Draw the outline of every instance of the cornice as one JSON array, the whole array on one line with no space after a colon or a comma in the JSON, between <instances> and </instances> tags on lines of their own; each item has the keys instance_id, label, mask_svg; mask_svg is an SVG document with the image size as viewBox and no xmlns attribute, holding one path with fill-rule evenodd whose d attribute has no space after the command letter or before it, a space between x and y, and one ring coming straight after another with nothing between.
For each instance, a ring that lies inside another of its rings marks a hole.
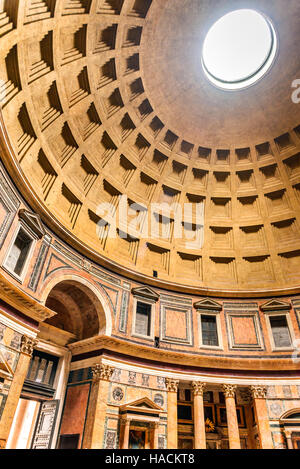
<instances>
[{"instance_id":1,"label":"cornice","mask_svg":"<svg viewBox=\"0 0 300 469\"><path fill-rule=\"evenodd\" d=\"M134 343L128 342L118 338L101 335L74 343L68 345L73 357L103 350L110 351L130 356L137 360L142 359L153 361L164 364L173 364L185 367L189 367L202 368L216 370L221 370L258 371L266 371L281 372L299 370L299 366L290 359L277 358L275 363L273 359L263 357L259 358L239 357L220 357L205 355L201 355L190 353L178 352L170 350L165 350Z\"/></svg>"},{"instance_id":2,"label":"cornice","mask_svg":"<svg viewBox=\"0 0 300 469\"><path fill-rule=\"evenodd\" d=\"M34 299L22 291L18 287L13 284L0 272L0 298L8 304L14 308L28 317L38 322L42 322L51 317L57 314L56 313L43 305L39 303Z\"/></svg>"}]
</instances>

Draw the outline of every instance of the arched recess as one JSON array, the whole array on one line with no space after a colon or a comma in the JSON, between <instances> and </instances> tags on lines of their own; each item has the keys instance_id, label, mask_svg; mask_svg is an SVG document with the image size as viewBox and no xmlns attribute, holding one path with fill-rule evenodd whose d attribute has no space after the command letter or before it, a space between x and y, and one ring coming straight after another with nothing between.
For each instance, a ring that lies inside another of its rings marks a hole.
<instances>
[{"instance_id":1,"label":"arched recess","mask_svg":"<svg viewBox=\"0 0 300 469\"><path fill-rule=\"evenodd\" d=\"M41 301L48 307L56 312L56 315L45 322L49 324L72 333L76 336L77 340L81 340L101 334L111 335L112 327L112 323L111 310L106 298L100 292L97 287L87 280L77 275L71 274L57 276L50 281L43 291Z\"/></svg>"},{"instance_id":2,"label":"arched recess","mask_svg":"<svg viewBox=\"0 0 300 469\"><path fill-rule=\"evenodd\" d=\"M280 422L283 422L289 419L292 420L299 420L300 422L300 408L295 408L290 410L289 410L284 413L280 418Z\"/></svg>"},{"instance_id":3,"label":"arched recess","mask_svg":"<svg viewBox=\"0 0 300 469\"><path fill-rule=\"evenodd\" d=\"M287 444L287 449L300 449L300 408L295 408L287 411L280 417L279 422L283 429L285 436Z\"/></svg>"}]
</instances>

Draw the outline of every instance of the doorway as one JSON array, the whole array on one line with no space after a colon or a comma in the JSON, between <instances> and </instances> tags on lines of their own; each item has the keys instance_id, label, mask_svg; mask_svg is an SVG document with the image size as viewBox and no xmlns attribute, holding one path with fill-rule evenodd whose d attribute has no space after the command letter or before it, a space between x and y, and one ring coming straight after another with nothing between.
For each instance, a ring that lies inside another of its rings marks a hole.
<instances>
[{"instance_id":1,"label":"doorway","mask_svg":"<svg viewBox=\"0 0 300 469\"><path fill-rule=\"evenodd\" d=\"M129 436L129 449L145 449L146 447L146 432L145 430L135 429L130 429Z\"/></svg>"}]
</instances>

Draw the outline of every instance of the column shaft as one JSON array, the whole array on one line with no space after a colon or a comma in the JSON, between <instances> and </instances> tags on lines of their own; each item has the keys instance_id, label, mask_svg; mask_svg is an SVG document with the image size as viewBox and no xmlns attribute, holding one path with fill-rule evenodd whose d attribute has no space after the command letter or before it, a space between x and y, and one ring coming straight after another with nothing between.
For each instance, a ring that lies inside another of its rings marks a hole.
<instances>
[{"instance_id":1,"label":"column shaft","mask_svg":"<svg viewBox=\"0 0 300 469\"><path fill-rule=\"evenodd\" d=\"M248 431L248 443L249 449L256 449L256 447L253 429L253 424L252 413L250 405L246 405L245 408L245 413L246 423Z\"/></svg>"},{"instance_id":2,"label":"column shaft","mask_svg":"<svg viewBox=\"0 0 300 469\"><path fill-rule=\"evenodd\" d=\"M130 420L126 420L124 425L124 422L123 425L123 436L121 445L121 449L128 449L129 447L129 436L130 424Z\"/></svg>"},{"instance_id":3,"label":"column shaft","mask_svg":"<svg viewBox=\"0 0 300 469\"><path fill-rule=\"evenodd\" d=\"M159 427L159 423L154 423L150 425L151 431L151 436L150 440L151 442L151 446L150 444L151 449L158 449L158 439Z\"/></svg>"},{"instance_id":4,"label":"column shaft","mask_svg":"<svg viewBox=\"0 0 300 469\"><path fill-rule=\"evenodd\" d=\"M36 340L23 335L21 345L21 351L11 384L5 405L0 422L0 447L5 448L15 413L27 373L33 350L33 349L37 342Z\"/></svg>"},{"instance_id":5,"label":"column shaft","mask_svg":"<svg viewBox=\"0 0 300 469\"><path fill-rule=\"evenodd\" d=\"M205 421L204 410L203 395L205 383L192 382L194 394L194 449L206 449L206 440Z\"/></svg>"},{"instance_id":6,"label":"column shaft","mask_svg":"<svg viewBox=\"0 0 300 469\"><path fill-rule=\"evenodd\" d=\"M235 396L236 386L232 385L223 385L224 392L225 396L226 405L227 423L228 427L229 445L230 449L241 449L239 430L237 416L235 400Z\"/></svg>"},{"instance_id":7,"label":"column shaft","mask_svg":"<svg viewBox=\"0 0 300 469\"><path fill-rule=\"evenodd\" d=\"M292 436L292 432L286 431L285 430L285 434L287 443L287 449L292 450L294 449L293 445Z\"/></svg>"},{"instance_id":8,"label":"column shaft","mask_svg":"<svg viewBox=\"0 0 300 469\"><path fill-rule=\"evenodd\" d=\"M93 373L93 380L91 388L90 396L84 435L83 440L83 449L102 449L104 441L104 425L106 413L109 385L109 380L113 372L113 368L107 365L97 365L92 369Z\"/></svg>"},{"instance_id":9,"label":"column shaft","mask_svg":"<svg viewBox=\"0 0 300 469\"><path fill-rule=\"evenodd\" d=\"M264 449L273 449L273 443L272 436L270 428L267 405L265 397L266 397L267 388L264 386L251 386L251 390L253 398L255 412L261 448Z\"/></svg>"},{"instance_id":10,"label":"column shaft","mask_svg":"<svg viewBox=\"0 0 300 469\"><path fill-rule=\"evenodd\" d=\"M168 449L178 449L178 424L177 419L178 421L177 412L177 395L178 381L171 379L166 379L166 385L168 392L167 404L168 408L167 410L168 414L167 429L167 445Z\"/></svg>"}]
</instances>

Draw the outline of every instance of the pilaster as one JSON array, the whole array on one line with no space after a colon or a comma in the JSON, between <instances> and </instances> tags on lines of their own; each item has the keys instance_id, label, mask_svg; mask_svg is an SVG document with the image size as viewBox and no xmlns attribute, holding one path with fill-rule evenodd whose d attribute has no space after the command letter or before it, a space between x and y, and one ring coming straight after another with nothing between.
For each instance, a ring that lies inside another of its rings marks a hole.
<instances>
[{"instance_id":1,"label":"pilaster","mask_svg":"<svg viewBox=\"0 0 300 469\"><path fill-rule=\"evenodd\" d=\"M113 373L114 368L108 365L101 363L102 364L97 364L92 367L92 372L93 378L91 388L84 435L83 440L83 448L88 449L103 449L104 431L104 426L108 397L109 385L109 381Z\"/></svg>"},{"instance_id":2,"label":"pilaster","mask_svg":"<svg viewBox=\"0 0 300 469\"><path fill-rule=\"evenodd\" d=\"M24 334L21 339L20 355L14 374L7 398L0 422L0 448L5 448L15 413L20 397L25 379L27 375L28 369L34 348L38 342L35 338L30 337Z\"/></svg>"},{"instance_id":3,"label":"pilaster","mask_svg":"<svg viewBox=\"0 0 300 469\"><path fill-rule=\"evenodd\" d=\"M194 397L194 449L206 449L206 442L205 421L204 410L203 395L206 383L200 382L192 382L193 393Z\"/></svg>"},{"instance_id":4,"label":"pilaster","mask_svg":"<svg viewBox=\"0 0 300 469\"><path fill-rule=\"evenodd\" d=\"M226 408L227 420L229 441L229 445L230 449L241 449L239 430L238 424L236 407L235 400L236 390L237 386L232 384L223 384L223 391L225 396Z\"/></svg>"},{"instance_id":5,"label":"pilaster","mask_svg":"<svg viewBox=\"0 0 300 469\"><path fill-rule=\"evenodd\" d=\"M262 449L273 449L273 444L269 421L268 412L266 401L267 387L259 385L260 386L251 386L250 389L252 396L254 404L254 409L255 411L258 430L260 440L260 444Z\"/></svg>"},{"instance_id":6,"label":"pilaster","mask_svg":"<svg viewBox=\"0 0 300 469\"><path fill-rule=\"evenodd\" d=\"M178 434L177 411L177 393L179 381L171 378L166 378L166 386L168 393L167 406L168 404L168 412L167 435L167 441L168 449L178 449Z\"/></svg>"}]
</instances>

